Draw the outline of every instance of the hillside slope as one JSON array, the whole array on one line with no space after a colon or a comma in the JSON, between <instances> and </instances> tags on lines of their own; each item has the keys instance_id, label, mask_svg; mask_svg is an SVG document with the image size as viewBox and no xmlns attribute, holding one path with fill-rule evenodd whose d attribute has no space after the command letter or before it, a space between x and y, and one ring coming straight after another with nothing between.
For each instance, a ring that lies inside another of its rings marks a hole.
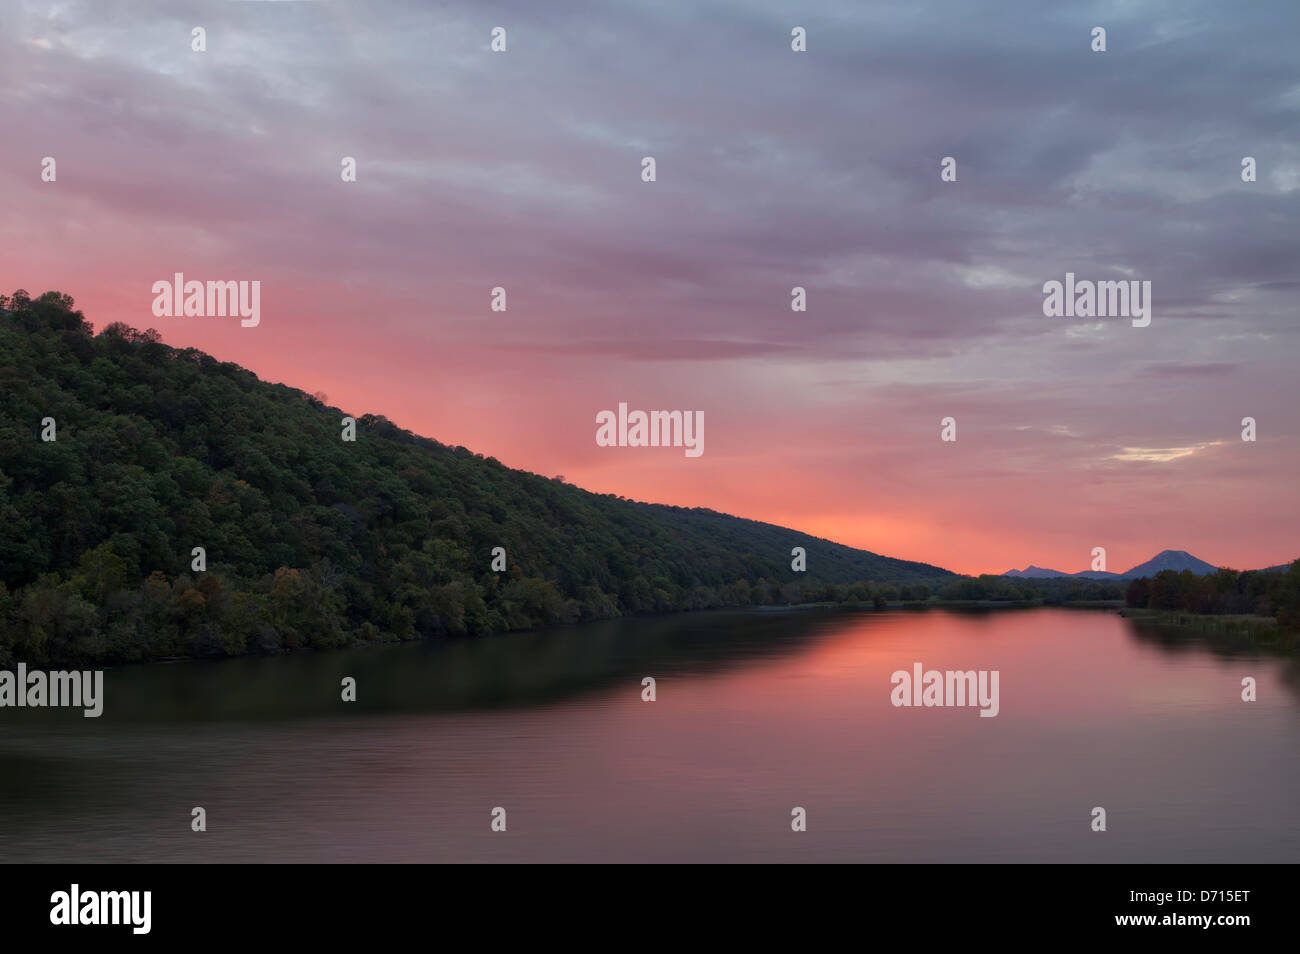
<instances>
[{"instance_id":1,"label":"hillside slope","mask_svg":"<svg viewBox=\"0 0 1300 954\"><path fill-rule=\"evenodd\" d=\"M703 510L651 505L589 492L403 431L379 415L358 416L355 443L340 440L342 411L194 349L170 349L156 335L113 324L96 337L67 295L0 297L0 665L10 660L143 659L184 655L213 655L491 631L633 613L820 598L827 583L942 581L954 576L937 567L883 557L774 526ZM793 546L807 549L807 573L790 571ZM506 548L508 571L491 571L491 550ZM206 572L191 571L193 548L206 551ZM55 441L42 440L45 418L54 418Z\"/></svg>"}]
</instances>

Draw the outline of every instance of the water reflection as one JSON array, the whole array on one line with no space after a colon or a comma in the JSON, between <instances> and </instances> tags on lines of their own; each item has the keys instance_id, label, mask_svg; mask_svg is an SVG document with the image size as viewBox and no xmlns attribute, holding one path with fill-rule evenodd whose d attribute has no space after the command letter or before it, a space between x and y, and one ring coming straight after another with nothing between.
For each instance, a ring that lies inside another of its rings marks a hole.
<instances>
[{"instance_id":1,"label":"water reflection","mask_svg":"<svg viewBox=\"0 0 1300 954\"><path fill-rule=\"evenodd\" d=\"M767 612L692 614L474 640L212 663L125 667L107 674L105 715L10 709L0 713L0 857L8 861L1293 861L1300 857L1300 719L1293 660L1214 650L1178 634L1154 633L1110 612L1038 609L1008 612ZM936 669L997 669L1001 674L1001 713L988 720L972 709L896 708L889 703L890 674L917 661ZM1113 830L1100 837L1088 825L1092 806L1106 806ZM508 834L491 833L488 811L500 804L511 814ZM1258 679L1259 702L1240 702L1242 675ZM190 831L190 809L199 804L208 812L208 832ZM808 808L808 832L789 831L790 808ZM340 702L340 679L357 678L359 702ZM644 675L658 679L657 702L640 701Z\"/></svg>"}]
</instances>

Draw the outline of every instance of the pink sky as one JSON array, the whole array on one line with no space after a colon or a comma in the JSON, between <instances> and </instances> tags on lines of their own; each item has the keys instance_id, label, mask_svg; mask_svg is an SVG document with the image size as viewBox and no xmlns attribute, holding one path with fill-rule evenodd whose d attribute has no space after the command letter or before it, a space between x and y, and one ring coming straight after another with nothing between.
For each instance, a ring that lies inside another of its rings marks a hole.
<instances>
[{"instance_id":1,"label":"pink sky","mask_svg":"<svg viewBox=\"0 0 1300 954\"><path fill-rule=\"evenodd\" d=\"M1088 569L1092 547L1106 546L1109 570L1123 571L1168 547L1242 569L1299 557L1295 279L1300 159L1287 128L1297 109L1270 72L1222 62L1225 101L1172 101L1145 91L1100 104L1069 92L1093 66L1086 52L1045 50L1031 22L1022 37L956 30L928 41L959 51L1019 43L1009 77L975 58L920 72L897 50L867 67L826 33L805 61L743 29L720 51L656 7L633 5L574 23L515 15L510 52L495 56L472 6L432 24L416 5L359 21L340 4L236 4L131 20L86 3L53 15L19 4L0 16L0 187L0 288L69 292L97 329L119 320L311 392L352 413L382 413L401 426L591 490L763 519L880 553L978 574L1035 564L1069 572ZM1152 325L1043 318L1041 285L1069 271L1094 279L1131 277L1154 282ZM221 318L153 318L151 285L179 271L194 279L260 280L263 318L255 329ZM594 415L623 401L633 408L703 410L706 451L596 447ZM1172 84L1205 71L1194 54L1156 51L1144 64ZM845 7L843 21L905 40L908 25ZM1236 163L1246 148L1267 157L1258 183L1242 184ZM1137 66L1117 56L1097 82L1121 86ZM937 159L951 153L962 163L958 183L940 183ZM189 50L191 20L208 25L208 53ZM640 182L641 156L656 155L660 181ZM358 157L358 182L340 181L340 157ZM790 312L791 286L808 288L809 311ZM1285 57L1262 30L1251 55ZM1275 108L1220 109L1232 93ZM595 41L623 30L639 39L614 50ZM495 285L510 295L506 314L487 307ZM957 418L958 441L939 441L944 416ZM57 158L57 182L40 181L42 157ZM1242 417L1257 419L1259 440L1241 441ZM571 45L590 42L590 60L575 64ZM372 69L381 48L394 68Z\"/></svg>"}]
</instances>

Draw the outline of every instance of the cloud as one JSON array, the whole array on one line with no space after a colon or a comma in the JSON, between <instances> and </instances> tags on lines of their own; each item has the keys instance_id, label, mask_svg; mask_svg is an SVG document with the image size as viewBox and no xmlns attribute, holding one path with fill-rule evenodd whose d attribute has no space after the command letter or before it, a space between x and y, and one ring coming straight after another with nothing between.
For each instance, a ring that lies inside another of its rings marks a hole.
<instances>
[{"instance_id":1,"label":"cloud","mask_svg":"<svg viewBox=\"0 0 1300 954\"><path fill-rule=\"evenodd\" d=\"M1033 0L977 8L962 0L885 4L654 0L481 4L346 0L329 3L29 2L0 4L0 107L11 135L0 137L0 250L14 283L70 291L100 327L112 319L148 327L151 281L174 273L262 280L264 321L254 335L185 322L160 323L167 342L195 346L510 462L620 491L773 518L815 499L819 513L864 513L855 543L961 566L1051 564L1049 542L1093 527L1060 529L1059 499L1086 500L1116 536L1130 532L1129 499L1144 499L1143 533L1171 534L1195 513L1233 543L1215 551L1248 566L1253 538L1295 539L1300 522L1286 496L1297 462L1295 272L1300 233L1294 44L1300 8L1288 0L1227 7L1209 0L1093 4L1089 16ZM651 474L639 459L595 454L585 422L620 391L645 406L708 406L711 457L684 477ZM1041 284L1069 272L1152 281L1152 326L1044 319ZM1261 421L1259 445L1204 452L1248 413ZM1171 490L1135 463L1177 462L1199 482ZM935 532L923 540L871 510L880 502ZM791 17L809 29L808 53L789 51ZM58 184L40 183L36 164L46 154L59 159ZM1112 49L1091 54L1088 29L1102 18ZM937 420L957 417L960 441L940 447ZM488 52L489 29L508 26L509 52ZM509 312L487 311L490 288L509 288ZM1259 182L1240 182L1241 156L1258 158ZM640 182L641 156L657 157L659 181ZM339 181L341 157L357 157L358 182ZM208 53L189 50L194 25L208 29ZM942 157L958 159L958 181L939 181ZM808 311L790 311L792 286L808 289ZM1254 506L1282 515L1262 527Z\"/></svg>"},{"instance_id":2,"label":"cloud","mask_svg":"<svg viewBox=\"0 0 1300 954\"><path fill-rule=\"evenodd\" d=\"M1188 457L1211 446L1218 446L1219 442L1201 444L1185 447L1154 448L1132 447L1126 447L1121 452L1111 455L1109 459L1123 461L1151 462L1166 463Z\"/></svg>"}]
</instances>

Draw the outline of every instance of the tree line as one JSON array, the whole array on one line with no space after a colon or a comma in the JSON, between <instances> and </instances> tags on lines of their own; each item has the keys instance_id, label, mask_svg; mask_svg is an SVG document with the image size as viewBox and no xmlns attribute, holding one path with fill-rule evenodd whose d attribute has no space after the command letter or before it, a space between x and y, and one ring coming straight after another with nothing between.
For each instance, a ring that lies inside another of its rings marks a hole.
<instances>
[{"instance_id":1,"label":"tree line","mask_svg":"<svg viewBox=\"0 0 1300 954\"><path fill-rule=\"evenodd\" d=\"M1133 580L1128 585L1124 600L1127 606L1162 611L1179 611L1197 614L1230 615L1245 615L1276 618L1280 626L1290 629L1300 628L1300 560L1296 560L1284 570L1245 571L1223 568L1214 573L1199 576L1188 571L1163 570L1153 577Z\"/></svg>"},{"instance_id":2,"label":"tree line","mask_svg":"<svg viewBox=\"0 0 1300 954\"><path fill-rule=\"evenodd\" d=\"M415 435L376 414L356 417L356 442L340 440L341 409L326 406L324 396L260 380L250 371L192 348L172 349L154 332L111 323L97 335L69 296L50 291L34 299L20 291L0 298L0 662L119 662L187 656L215 656L485 633L628 615L739 606L825 602L869 606L933 600L1036 601L1119 600L1124 591L1113 581L964 578L935 566L885 557L775 526L706 510L639 503L504 466L495 459ZM806 549L806 572L792 572L793 547ZM495 573L489 554L504 547L507 568ZM194 547L205 553L204 570L193 569Z\"/></svg>"},{"instance_id":3,"label":"tree line","mask_svg":"<svg viewBox=\"0 0 1300 954\"><path fill-rule=\"evenodd\" d=\"M562 481L507 468L495 459L417 436L376 414L356 417L356 442L341 441L342 409L192 348L172 349L154 332L111 323L97 335L67 294L0 296L0 661L127 660L216 655L482 633L630 614L840 598L835 586L871 579L896 586L953 577L942 568L880 556L774 526L701 509L651 505L581 490ZM807 573L791 572L791 549L806 548ZM499 546L507 552L505 572L492 571L490 553ZM203 547L207 564L199 573L191 563L194 547Z\"/></svg>"}]
</instances>

